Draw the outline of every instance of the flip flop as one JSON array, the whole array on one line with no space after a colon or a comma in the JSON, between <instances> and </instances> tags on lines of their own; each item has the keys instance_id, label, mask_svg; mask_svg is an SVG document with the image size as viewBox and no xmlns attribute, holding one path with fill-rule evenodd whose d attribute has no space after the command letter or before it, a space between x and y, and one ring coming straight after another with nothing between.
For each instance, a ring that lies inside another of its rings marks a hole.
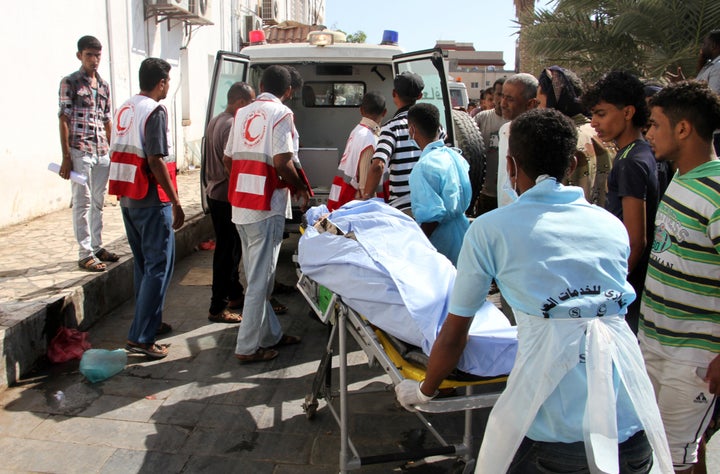
<instances>
[{"instance_id":1,"label":"flip flop","mask_svg":"<svg viewBox=\"0 0 720 474\"><path fill-rule=\"evenodd\" d=\"M127 340L125 348L127 352L133 353L142 354L153 359L161 359L167 357L169 344L159 344L155 343L151 344L147 344L133 343Z\"/></svg>"},{"instance_id":2,"label":"flip flop","mask_svg":"<svg viewBox=\"0 0 720 474\"><path fill-rule=\"evenodd\" d=\"M172 331L172 327L170 324L163 322L162 321L156 331L156 336L164 335L169 333Z\"/></svg>"},{"instance_id":3,"label":"flip flop","mask_svg":"<svg viewBox=\"0 0 720 474\"><path fill-rule=\"evenodd\" d=\"M225 309L217 315L209 314L207 319L212 322L219 323L226 323L231 324L240 323L242 320L242 315L238 313L230 311L229 309Z\"/></svg>"},{"instance_id":4,"label":"flip flop","mask_svg":"<svg viewBox=\"0 0 720 474\"><path fill-rule=\"evenodd\" d=\"M106 248L102 248L95 253L95 257L101 261L106 262L117 262L120 257L116 254L105 249Z\"/></svg>"},{"instance_id":5,"label":"flip flop","mask_svg":"<svg viewBox=\"0 0 720 474\"><path fill-rule=\"evenodd\" d=\"M277 315L281 315L287 313L288 309L289 308L285 305L281 303L274 298L270 298L270 303L272 306L273 310L276 314Z\"/></svg>"},{"instance_id":6,"label":"flip flop","mask_svg":"<svg viewBox=\"0 0 720 474\"><path fill-rule=\"evenodd\" d=\"M107 268L105 264L100 261L94 256L92 255L84 259L78 261L78 266L82 269L91 272L104 272Z\"/></svg>"},{"instance_id":7,"label":"flip flop","mask_svg":"<svg viewBox=\"0 0 720 474\"><path fill-rule=\"evenodd\" d=\"M273 359L278 356L279 352L273 349L258 348L258 349L255 353L247 355L235 354L236 358L241 362L246 363L264 361L268 361Z\"/></svg>"}]
</instances>

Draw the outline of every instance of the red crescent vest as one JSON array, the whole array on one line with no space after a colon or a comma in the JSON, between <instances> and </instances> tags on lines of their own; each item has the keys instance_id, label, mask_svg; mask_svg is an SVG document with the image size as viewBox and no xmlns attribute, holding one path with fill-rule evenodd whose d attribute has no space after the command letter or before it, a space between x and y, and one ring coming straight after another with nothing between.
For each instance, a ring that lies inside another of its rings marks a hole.
<instances>
[{"instance_id":1,"label":"red crescent vest","mask_svg":"<svg viewBox=\"0 0 720 474\"><path fill-rule=\"evenodd\" d=\"M228 199L232 206L248 209L266 211L271 210L271 198L275 190L286 186L277 174L273 161L273 128L283 119L289 116L292 121L292 111L275 98L261 96L256 101L238 111L233 127L232 160L231 174L229 180Z\"/></svg>"},{"instance_id":2,"label":"red crescent vest","mask_svg":"<svg viewBox=\"0 0 720 474\"><path fill-rule=\"evenodd\" d=\"M128 197L134 199L143 199L147 195L150 184L156 185L159 198L161 202L170 202L169 198L150 172L143 147L145 136L145 127L148 117L159 107L164 107L152 98L141 95L135 95L123 104L116 112L113 127L113 139L110 152L111 161L109 174L108 193L112 195ZM164 160L169 173L172 184L177 191L176 173L177 175L176 163L169 129L167 134L168 146L168 155Z\"/></svg>"},{"instance_id":3,"label":"red crescent vest","mask_svg":"<svg viewBox=\"0 0 720 474\"><path fill-rule=\"evenodd\" d=\"M331 212L346 203L356 198L357 189L359 185L358 181L359 173L358 169L360 156L364 150L369 147L375 149L377 142L377 138L371 129L363 124L358 124L353 130L349 137L336 174L331 185L327 206Z\"/></svg>"}]
</instances>

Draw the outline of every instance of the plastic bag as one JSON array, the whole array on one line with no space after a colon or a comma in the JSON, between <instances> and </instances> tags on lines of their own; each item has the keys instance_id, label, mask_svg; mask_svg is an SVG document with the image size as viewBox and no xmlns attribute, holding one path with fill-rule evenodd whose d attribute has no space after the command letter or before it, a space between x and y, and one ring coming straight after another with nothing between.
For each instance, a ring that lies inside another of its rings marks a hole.
<instances>
[{"instance_id":1,"label":"plastic bag","mask_svg":"<svg viewBox=\"0 0 720 474\"><path fill-rule=\"evenodd\" d=\"M83 354L80 364L79 371L92 383L102 381L120 372L125 368L127 361L127 353L122 349L113 350L113 351L102 349L90 349Z\"/></svg>"},{"instance_id":2,"label":"plastic bag","mask_svg":"<svg viewBox=\"0 0 720 474\"><path fill-rule=\"evenodd\" d=\"M59 363L68 361L74 359L80 359L85 351L91 348L91 344L87 341L88 333L64 327L60 327L57 333L50 342L47 352L48 359L54 363Z\"/></svg>"}]
</instances>

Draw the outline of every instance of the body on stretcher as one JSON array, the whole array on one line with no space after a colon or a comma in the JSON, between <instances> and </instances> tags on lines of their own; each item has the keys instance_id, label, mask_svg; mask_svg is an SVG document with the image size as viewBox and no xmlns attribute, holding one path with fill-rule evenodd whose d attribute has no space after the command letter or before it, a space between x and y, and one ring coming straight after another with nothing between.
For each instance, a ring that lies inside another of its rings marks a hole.
<instances>
[{"instance_id":1,"label":"body on stretcher","mask_svg":"<svg viewBox=\"0 0 720 474\"><path fill-rule=\"evenodd\" d=\"M307 223L317 225L307 228L299 242L298 262L303 274L340 296L346 304L388 334L408 344L418 347L428 356L446 315L456 272L449 260L437 252L415 222L405 214L379 201L352 201L330 214L324 206L313 208L306 213ZM458 364L458 369L477 376L490 377L508 374L514 362L517 349L517 331L494 305L487 301L477 312L471 324L467 346Z\"/></svg>"},{"instance_id":2,"label":"body on stretcher","mask_svg":"<svg viewBox=\"0 0 720 474\"><path fill-rule=\"evenodd\" d=\"M499 310L489 303L475 317L468 346L473 351L462 359L459 369L474 376L471 380L446 380L441 388L458 388L464 395L435 399L417 407L416 415L442 446L438 448L409 453L405 452L364 458L360 457L348 436L346 338L348 332L367 355L370 362L381 365L395 386L405 378L419 380L424 378L424 368L418 360L408 361L402 349L398 349L395 338L420 348L422 353L428 354L446 314L450 290L454 282L455 269L445 257L437 253L414 221L395 209L375 201L355 202L347 204L329 216L329 233L308 227L300 239L298 261L300 267L298 288L320 319L331 326L328 344L304 407L310 419L315 414L318 398L340 398L339 414L329 402L328 407L340 425L341 433L340 472L367 464L400 460L414 460L436 455L463 456L469 473L475 465L472 456L472 409L492 407L499 396L514 361L517 344L516 332ZM465 411L465 427L462 444L449 445L420 412L443 413ZM335 337L339 348L339 379L337 395L331 388L330 371ZM328 212L321 207L305 215L312 225ZM473 385L485 384L484 393L473 394Z\"/></svg>"}]
</instances>

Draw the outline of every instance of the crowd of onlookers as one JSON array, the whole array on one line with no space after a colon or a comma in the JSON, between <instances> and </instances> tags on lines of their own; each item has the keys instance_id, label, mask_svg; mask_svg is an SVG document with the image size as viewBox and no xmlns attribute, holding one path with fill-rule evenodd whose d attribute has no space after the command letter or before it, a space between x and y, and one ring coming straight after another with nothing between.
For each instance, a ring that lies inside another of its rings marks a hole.
<instances>
[{"instance_id":1,"label":"crowd of onlookers","mask_svg":"<svg viewBox=\"0 0 720 474\"><path fill-rule=\"evenodd\" d=\"M404 382L397 389L399 401L408 408L431 399L441 379L458 359L480 293L496 284L520 329L520 351L505 393L491 415L478 462L495 472L583 472L649 472L653 450L661 472L704 472L703 464L696 465L706 430L716 424L715 400L720 391L720 169L716 150L720 128L720 29L706 35L701 48L701 68L693 81L671 73L661 82L651 82L624 71L609 71L593 84L584 84L574 72L559 66L546 67L538 77L523 73L499 80L468 108L485 141L487 172L480 196L467 212L477 217L466 232L460 253L447 256L457 263L458 274L446 321L432 351L427 377L423 383ZM575 368L554 375L565 347L557 342L583 345ZM604 351L613 352L603 368L589 361ZM568 123L574 128L567 164L560 159L567 153ZM570 321L579 322L583 335L573 339ZM597 320L602 320L608 339L596 335ZM596 440L603 437L618 442L612 450ZM528 386L539 389L541 400L526 395ZM617 228L605 218L612 214L622 226ZM614 327L614 315L622 316L622 328ZM514 410L531 410L529 417L517 416ZM558 276L564 288L558 293L554 284ZM417 104L408 113L411 126ZM573 457L565 463L557 461L566 454ZM551 321L542 324L527 315ZM411 190L412 211L417 199ZM599 418L592 410L606 410Z\"/></svg>"}]
</instances>

